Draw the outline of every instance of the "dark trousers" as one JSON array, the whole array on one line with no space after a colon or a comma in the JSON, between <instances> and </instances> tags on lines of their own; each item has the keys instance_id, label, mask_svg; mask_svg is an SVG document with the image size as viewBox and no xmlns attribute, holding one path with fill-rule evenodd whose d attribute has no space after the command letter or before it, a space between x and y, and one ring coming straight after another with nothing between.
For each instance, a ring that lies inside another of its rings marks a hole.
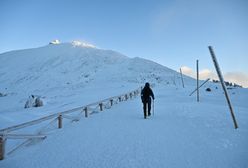
<instances>
[{"instance_id":1,"label":"dark trousers","mask_svg":"<svg viewBox=\"0 0 248 168\"><path fill-rule=\"evenodd\" d=\"M144 101L143 104L144 117L146 118L147 114L147 106L148 108L148 116L152 115L151 114L151 99L147 100L149 101Z\"/></svg>"}]
</instances>

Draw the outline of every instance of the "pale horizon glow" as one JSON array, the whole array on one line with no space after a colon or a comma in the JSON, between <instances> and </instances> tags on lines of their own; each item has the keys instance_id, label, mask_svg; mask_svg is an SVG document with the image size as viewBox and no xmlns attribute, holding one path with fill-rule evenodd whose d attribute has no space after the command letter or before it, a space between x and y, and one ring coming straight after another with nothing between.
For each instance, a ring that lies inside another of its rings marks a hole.
<instances>
[{"instance_id":1,"label":"pale horizon glow","mask_svg":"<svg viewBox=\"0 0 248 168\"><path fill-rule=\"evenodd\" d=\"M230 72L222 74L224 78L224 80L230 82L235 83L242 86L246 88L248 88L248 75L245 74L241 72ZM201 69L203 70L199 70L199 79L201 80L205 80L209 78L212 80L219 80L219 79L216 73L211 71L212 70L206 69ZM196 79L196 70L194 70L191 68L186 66L182 66L181 69L183 74L191 77Z\"/></svg>"}]
</instances>

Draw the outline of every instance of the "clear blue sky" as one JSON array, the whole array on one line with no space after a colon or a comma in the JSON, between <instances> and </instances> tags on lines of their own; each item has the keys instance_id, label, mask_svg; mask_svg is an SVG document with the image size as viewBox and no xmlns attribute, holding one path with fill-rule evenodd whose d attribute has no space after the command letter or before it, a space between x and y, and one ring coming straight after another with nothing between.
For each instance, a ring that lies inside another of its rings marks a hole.
<instances>
[{"instance_id":1,"label":"clear blue sky","mask_svg":"<svg viewBox=\"0 0 248 168\"><path fill-rule=\"evenodd\" d=\"M54 39L58 39L63 42L69 42L73 40L84 40L104 49L110 49L118 51L130 57L143 57L157 62L173 69L178 70L179 67L184 66L195 68L195 60L199 58L200 64L200 68L214 69L207 46L211 44L214 48L223 72L242 72L248 74L248 0L242 0L160 0L77 0L0 0L0 53L12 50L30 48L44 46Z\"/></svg>"}]
</instances>

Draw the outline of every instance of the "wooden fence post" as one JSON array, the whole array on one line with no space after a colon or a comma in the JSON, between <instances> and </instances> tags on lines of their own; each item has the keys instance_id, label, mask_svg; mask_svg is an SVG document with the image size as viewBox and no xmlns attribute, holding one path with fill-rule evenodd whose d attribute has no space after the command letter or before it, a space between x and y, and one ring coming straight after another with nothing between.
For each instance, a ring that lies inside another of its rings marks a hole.
<instances>
[{"instance_id":1,"label":"wooden fence post","mask_svg":"<svg viewBox=\"0 0 248 168\"><path fill-rule=\"evenodd\" d=\"M62 115L61 113L58 117L58 128L61 129L62 127Z\"/></svg>"},{"instance_id":2,"label":"wooden fence post","mask_svg":"<svg viewBox=\"0 0 248 168\"><path fill-rule=\"evenodd\" d=\"M218 75L220 81L225 95L227 101L231 114L234 124L235 129L239 128L238 127L237 121L236 121L235 117L231 103L230 99L229 98L227 90L224 82L224 78L223 77L218 63L212 47L211 46L207 47L209 48L210 53L212 57L213 62Z\"/></svg>"},{"instance_id":3,"label":"wooden fence post","mask_svg":"<svg viewBox=\"0 0 248 168\"><path fill-rule=\"evenodd\" d=\"M0 160L3 160L4 159L5 151L5 145L6 139L2 136L0 136Z\"/></svg>"},{"instance_id":4,"label":"wooden fence post","mask_svg":"<svg viewBox=\"0 0 248 168\"><path fill-rule=\"evenodd\" d=\"M100 103L99 105L100 107L100 111L103 111L103 103Z\"/></svg>"},{"instance_id":5,"label":"wooden fence post","mask_svg":"<svg viewBox=\"0 0 248 168\"><path fill-rule=\"evenodd\" d=\"M196 61L197 77L197 102L199 102L199 60Z\"/></svg>"},{"instance_id":6,"label":"wooden fence post","mask_svg":"<svg viewBox=\"0 0 248 168\"><path fill-rule=\"evenodd\" d=\"M88 116L88 112L87 107L84 108L85 114L86 119Z\"/></svg>"},{"instance_id":7,"label":"wooden fence post","mask_svg":"<svg viewBox=\"0 0 248 168\"><path fill-rule=\"evenodd\" d=\"M126 93L125 98L125 100L128 100L128 95Z\"/></svg>"}]
</instances>

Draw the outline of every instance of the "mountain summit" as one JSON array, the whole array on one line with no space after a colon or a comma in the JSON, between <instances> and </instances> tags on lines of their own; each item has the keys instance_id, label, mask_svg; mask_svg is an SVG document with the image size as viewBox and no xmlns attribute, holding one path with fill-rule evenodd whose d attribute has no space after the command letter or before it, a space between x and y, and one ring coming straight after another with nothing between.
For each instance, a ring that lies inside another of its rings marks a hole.
<instances>
[{"instance_id":1,"label":"mountain summit","mask_svg":"<svg viewBox=\"0 0 248 168\"><path fill-rule=\"evenodd\" d=\"M3 64L0 68L1 73L0 76L0 88L8 88L14 90L29 92L33 92L35 90L44 90L57 89L67 87L85 87L90 84L100 84L111 85L115 83L132 84L142 84L147 81L154 83L164 83L171 82L172 78L178 73L175 71L151 61L140 58L130 58L115 51L99 49L90 44L84 43L78 41L74 41L71 43L56 43L56 45L49 45L38 48L13 51L1 54L0 55L0 62Z\"/></svg>"}]
</instances>

